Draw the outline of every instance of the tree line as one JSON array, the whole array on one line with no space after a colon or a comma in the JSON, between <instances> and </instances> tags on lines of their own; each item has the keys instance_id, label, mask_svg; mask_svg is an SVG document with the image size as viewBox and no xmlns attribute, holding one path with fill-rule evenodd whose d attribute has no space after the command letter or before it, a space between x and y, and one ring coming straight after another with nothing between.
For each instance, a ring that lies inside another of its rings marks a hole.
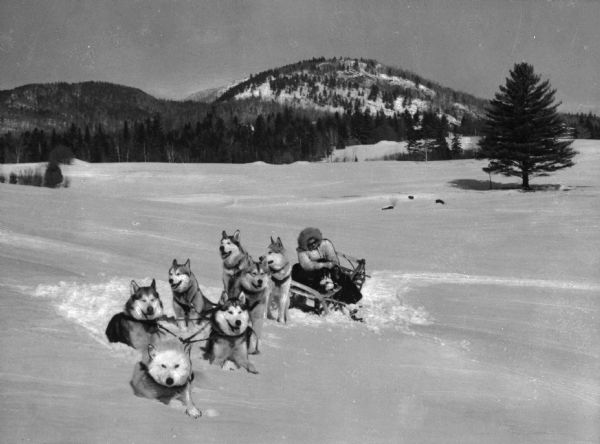
<instances>
[{"instance_id":1,"label":"tree line","mask_svg":"<svg viewBox=\"0 0 600 444\"><path fill-rule=\"evenodd\" d=\"M383 140L415 142L422 139L443 139L451 132L476 136L481 127L479 121L466 114L458 126L449 125L447 118L431 111L386 115L382 112L372 115L369 110L363 111L357 108L350 113L318 113L286 107L277 111L272 109L252 119L223 108L214 108L200 120L177 126L165 125L160 112L140 121L124 121L118 130L110 129L99 123L82 127L72 123L67 130L48 130L35 129L16 133L8 132L0 137L0 163L44 162L52 159L75 158L90 162L161 162L244 163L258 161L273 163L288 163L301 160L312 161L327 157L334 149L356 144L371 144Z\"/></svg>"},{"instance_id":2,"label":"tree line","mask_svg":"<svg viewBox=\"0 0 600 444\"><path fill-rule=\"evenodd\" d=\"M578 113L574 114L567 114L563 116L563 119L572 132L572 137L576 139L600 139L600 117L590 113L585 114L583 113Z\"/></svg>"}]
</instances>

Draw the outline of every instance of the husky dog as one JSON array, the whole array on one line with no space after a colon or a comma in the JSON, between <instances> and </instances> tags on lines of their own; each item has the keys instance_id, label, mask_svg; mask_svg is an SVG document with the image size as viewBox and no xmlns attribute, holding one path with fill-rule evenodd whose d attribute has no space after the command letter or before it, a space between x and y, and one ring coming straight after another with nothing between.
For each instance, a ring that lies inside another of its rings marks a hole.
<instances>
[{"instance_id":1,"label":"husky dog","mask_svg":"<svg viewBox=\"0 0 600 444\"><path fill-rule=\"evenodd\" d=\"M277 321L286 323L288 318L288 313L290 302L291 270L291 264L286 255L286 251L279 236L276 241L271 237L271 242L268 248L267 254L265 259L267 264L270 275L269 288L269 296L267 304L267 317L270 319L275 319L273 310L277 309Z\"/></svg>"},{"instance_id":2,"label":"husky dog","mask_svg":"<svg viewBox=\"0 0 600 444\"><path fill-rule=\"evenodd\" d=\"M200 289L197 280L191 271L189 258L184 264L178 264L175 258L169 270L169 283L171 287L173 298L173 307L177 320L178 325L180 329L186 329L190 323L192 318L197 319L196 323L199 323L201 317L206 315L207 310L214 306L204 295Z\"/></svg>"},{"instance_id":3,"label":"husky dog","mask_svg":"<svg viewBox=\"0 0 600 444\"><path fill-rule=\"evenodd\" d=\"M262 335L262 330L267 304L269 289L269 273L266 261L264 259L257 261L250 261L244 269L239 274L235 280L231 294L229 297L235 299L244 296L250 313L250 318L252 327L255 334L250 342L249 351L250 354L258 354L259 350L258 346Z\"/></svg>"},{"instance_id":4,"label":"husky dog","mask_svg":"<svg viewBox=\"0 0 600 444\"><path fill-rule=\"evenodd\" d=\"M165 404L169 404L174 398L186 404L186 414L194 418L198 418L202 415L193 402L191 394L191 387L194 376L190 355L191 344L183 344L179 341L172 340L147 345L147 354L135 366L130 384L136 396L159 400Z\"/></svg>"},{"instance_id":5,"label":"husky dog","mask_svg":"<svg viewBox=\"0 0 600 444\"><path fill-rule=\"evenodd\" d=\"M326 292L328 292L334 289L335 285L329 272L325 273L324 273L319 283L320 287Z\"/></svg>"},{"instance_id":6,"label":"husky dog","mask_svg":"<svg viewBox=\"0 0 600 444\"><path fill-rule=\"evenodd\" d=\"M248 348L253 331L249 324L250 314L245 304L246 302L243 296L239 299L226 299L225 294L221 303L212 314L211 321L211 332L205 350L205 358L209 360L211 364L215 364L223 367L228 360L252 373L258 373L253 364L249 362L248 355Z\"/></svg>"},{"instance_id":7,"label":"husky dog","mask_svg":"<svg viewBox=\"0 0 600 444\"><path fill-rule=\"evenodd\" d=\"M142 349L152 342L162 333L159 329L158 320L163 317L163 306L156 288L155 280L153 279L151 285L146 287L141 287L133 280L130 285L131 291L130 299L126 302L123 312L115 314L110 320L105 332L109 342L120 342L137 349Z\"/></svg>"},{"instance_id":8,"label":"husky dog","mask_svg":"<svg viewBox=\"0 0 600 444\"><path fill-rule=\"evenodd\" d=\"M250 261L250 258L247 252L245 251L240 242L240 231L236 230L233 235L228 235L224 229L223 231L219 249L223 266L223 273L222 277L223 281L224 291L228 296L231 296L231 291L234 282L242 269L244 269Z\"/></svg>"}]
</instances>

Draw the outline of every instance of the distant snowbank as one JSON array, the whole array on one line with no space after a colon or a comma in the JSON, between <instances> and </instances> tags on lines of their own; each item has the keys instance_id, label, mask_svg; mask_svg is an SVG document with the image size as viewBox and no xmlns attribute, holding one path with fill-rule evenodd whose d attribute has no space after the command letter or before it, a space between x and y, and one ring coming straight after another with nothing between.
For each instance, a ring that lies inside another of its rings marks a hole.
<instances>
[{"instance_id":1,"label":"distant snowbank","mask_svg":"<svg viewBox=\"0 0 600 444\"><path fill-rule=\"evenodd\" d=\"M399 153L406 153L407 142L382 141L371 145L352 145L340 150L335 150L332 155L332 161L362 161L372 159L381 158L387 155Z\"/></svg>"},{"instance_id":2,"label":"distant snowbank","mask_svg":"<svg viewBox=\"0 0 600 444\"><path fill-rule=\"evenodd\" d=\"M335 150L331 157L331 161L341 161L350 162L348 161L383 160L384 156L400 153L407 153L407 141L381 141L375 144L363 145L352 145L340 150ZM463 149L476 149L480 137L461 137L461 144Z\"/></svg>"}]
</instances>

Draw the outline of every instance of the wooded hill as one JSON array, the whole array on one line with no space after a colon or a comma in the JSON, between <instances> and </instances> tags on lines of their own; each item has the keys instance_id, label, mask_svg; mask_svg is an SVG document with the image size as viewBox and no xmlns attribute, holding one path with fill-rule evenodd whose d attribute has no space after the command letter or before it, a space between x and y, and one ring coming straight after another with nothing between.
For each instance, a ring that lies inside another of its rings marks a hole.
<instances>
[{"instance_id":1,"label":"wooded hill","mask_svg":"<svg viewBox=\"0 0 600 444\"><path fill-rule=\"evenodd\" d=\"M388 116L408 110L413 114L417 111L421 112L430 111L445 115L453 123L459 122L465 113L474 117L481 116L486 101L466 93L453 90L406 70L381 64L371 59L333 58L314 58L259 73L229 88L218 98L217 102L250 97L258 97L264 100L273 100L293 107L314 107L332 112L349 113L368 110L374 115L381 112Z\"/></svg>"},{"instance_id":2,"label":"wooded hill","mask_svg":"<svg viewBox=\"0 0 600 444\"><path fill-rule=\"evenodd\" d=\"M52 152L70 153L83 160L94 162L152 161L161 162L240 162L263 161L273 163L285 163L301 160L320 160L334 149L355 144L369 144L384 140L407 140L411 143L421 139L433 139L441 142L452 133L477 136L486 101L442 86L407 71L382 65L373 60L339 58L327 59L322 58L303 61L257 74L224 90L215 101L209 104L192 100L180 101L158 99L138 89L104 82L34 84L0 92L0 163L47 161ZM595 134L597 120L580 115L572 120L580 133ZM442 159L451 157L446 148L441 146Z\"/></svg>"}]
</instances>

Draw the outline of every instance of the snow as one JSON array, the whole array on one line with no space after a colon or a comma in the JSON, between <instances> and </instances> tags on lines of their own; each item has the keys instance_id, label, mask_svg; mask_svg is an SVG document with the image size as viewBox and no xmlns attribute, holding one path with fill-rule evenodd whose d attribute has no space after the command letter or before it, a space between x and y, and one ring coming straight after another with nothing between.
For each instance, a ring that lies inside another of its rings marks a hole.
<instances>
[{"instance_id":1,"label":"snow","mask_svg":"<svg viewBox=\"0 0 600 444\"><path fill-rule=\"evenodd\" d=\"M407 153L407 142L403 141L399 142L395 141L381 141L374 144L351 145L341 149L336 149L327 161L342 162L352 162L356 160L360 161L371 160L383 160L383 157L399 153ZM469 136L460 136L462 150L473 150L478 149L478 145L479 137ZM450 146L452 139L450 136L447 141Z\"/></svg>"},{"instance_id":2,"label":"snow","mask_svg":"<svg viewBox=\"0 0 600 444\"><path fill-rule=\"evenodd\" d=\"M375 144L359 145L352 145L342 149L337 149L333 152L330 160L334 161L351 162L357 159L358 161L371 160L382 160L384 156L399 153L407 153L407 142L385 141L380 141Z\"/></svg>"},{"instance_id":3,"label":"snow","mask_svg":"<svg viewBox=\"0 0 600 444\"><path fill-rule=\"evenodd\" d=\"M291 105L302 108L310 108L333 113L337 112L342 113L346 112L342 106L335 107L331 105L320 105L308 98L308 88L300 85L297 90L290 91L284 90L276 93L271 89L270 82L274 77L269 77L261 85L254 85L235 95L235 99L246 99L256 97L266 100L272 100L282 104ZM409 106L404 106L405 98L401 95L394 101L393 109L388 109L380 98L374 101L366 99L370 90L368 87L361 87L357 90L337 87L331 92L340 97L349 97L353 99L362 101L361 111L369 110L372 116L382 111L387 116L392 116L398 113L402 113L407 109L412 116L417 112L427 111L431 109L431 101L413 98ZM353 59L344 59L345 70L336 72L337 77L349 79L356 78L367 78L374 82L381 81L404 88L417 90L426 95L431 99L436 95L435 91L421 84L417 85L414 81L395 76L391 76L381 72L373 73L366 70L367 64L363 62L358 62L358 71L354 66L357 61ZM318 82L314 86L321 92L328 89L322 83ZM451 124L461 123L453 116L445 114ZM466 106L456 103L454 107L461 107L461 111L469 110ZM381 68L380 64L375 68Z\"/></svg>"},{"instance_id":4,"label":"snow","mask_svg":"<svg viewBox=\"0 0 600 444\"><path fill-rule=\"evenodd\" d=\"M579 140L575 167L532 180L536 192L524 193L515 188L518 179L495 176L492 191L482 161L305 163L278 166L262 164L89 164L78 161L62 170L71 180L69 188L51 189L0 184L0 300L5 313L1 343L5 356L0 367L3 442L199 442L421 442L501 443L512 442L600 442L600 389L600 275L600 142ZM203 290L213 299L221 293L221 270L218 247L222 230L241 230L242 242L255 257L264 253L270 236L280 236L293 259L297 233L307 225L318 226L339 250L366 258L369 277L363 288L365 323L356 323L335 312L324 319L292 310L288 325L266 321L261 355L250 357L260 374L222 370L206 363L197 347L192 350L195 404L205 413L198 421L187 417L182 406L167 406L134 396L128 383L140 352L107 342L103 332L110 317L122 308L128 296L130 280L146 285L154 278L168 314L173 312L167 272L173 259L189 259ZM4 173L20 166L2 165Z\"/></svg>"}]
</instances>

